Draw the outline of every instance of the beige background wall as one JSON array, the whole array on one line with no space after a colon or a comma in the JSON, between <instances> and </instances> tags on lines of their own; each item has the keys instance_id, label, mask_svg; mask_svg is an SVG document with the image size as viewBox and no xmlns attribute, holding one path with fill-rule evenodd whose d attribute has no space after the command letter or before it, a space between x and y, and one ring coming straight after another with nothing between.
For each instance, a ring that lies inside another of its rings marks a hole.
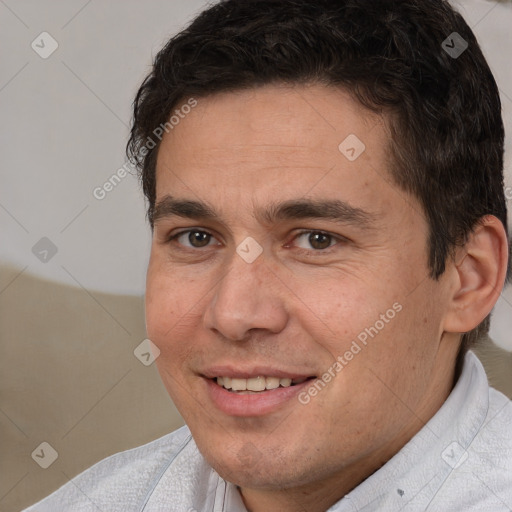
<instances>
[{"instance_id":1,"label":"beige background wall","mask_svg":"<svg viewBox=\"0 0 512 512\"><path fill-rule=\"evenodd\" d=\"M155 439L181 426L183 422L162 385L154 365L146 366L132 353L145 337L143 298L93 292L44 280L8 267L0 267L3 285L10 283L0 297L0 390L0 433L1 445L0 468L0 510L13 512L44 496L76 474L108 455ZM43 442L47 442L58 452L58 458L48 469L42 469L31 457L31 453Z\"/></svg>"},{"instance_id":2,"label":"beige background wall","mask_svg":"<svg viewBox=\"0 0 512 512\"><path fill-rule=\"evenodd\" d=\"M15 512L52 491L80 471L108 455L149 441L177 428L182 422L165 391L153 366L144 366L132 352L145 339L143 301L145 271L149 249L149 234L144 219L144 203L135 178L129 175L100 201L92 193L125 163L124 150L130 118L130 105L138 85L148 71L151 58L169 36L205 4L203 0L98 1L76 0L5 0L0 2L0 131L1 166L0 173L0 305L0 512ZM462 11L479 38L500 86L507 129L507 186L512 188L512 69L509 64L512 47L512 4L483 0L458 1ZM495 384L512 396L512 354L500 352L489 344L481 355ZM495 312L492 335L498 344L512 351L512 289L506 290ZM58 458L47 470L40 467L30 455L44 441L58 451ZM48 32L58 45L56 51L44 59L30 46L33 41L40 52L51 50L52 41L42 31Z\"/></svg>"}]
</instances>

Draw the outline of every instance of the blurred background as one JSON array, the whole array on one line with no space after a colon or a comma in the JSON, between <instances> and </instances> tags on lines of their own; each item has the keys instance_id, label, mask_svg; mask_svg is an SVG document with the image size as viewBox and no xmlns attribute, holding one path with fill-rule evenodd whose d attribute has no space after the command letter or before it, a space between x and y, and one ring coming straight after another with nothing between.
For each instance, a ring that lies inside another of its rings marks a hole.
<instances>
[{"instance_id":1,"label":"blurred background","mask_svg":"<svg viewBox=\"0 0 512 512\"><path fill-rule=\"evenodd\" d=\"M145 204L134 171L127 165L124 150L128 135L132 100L158 49L207 4L200 0L99 1L95 0L0 0L0 128L1 132L0 203L0 512L16 512L46 495L94 463L110 454L148 442L177 428L183 423L161 384L155 366L148 361L144 323L144 290L151 236L145 220ZM507 197L512 211L512 26L512 3L484 0L461 0L454 2L476 34L500 87L507 134ZM494 312L491 339L478 350L493 383L512 397L512 288L505 289ZM114 186L105 185L114 174L121 177Z\"/></svg>"}]
</instances>

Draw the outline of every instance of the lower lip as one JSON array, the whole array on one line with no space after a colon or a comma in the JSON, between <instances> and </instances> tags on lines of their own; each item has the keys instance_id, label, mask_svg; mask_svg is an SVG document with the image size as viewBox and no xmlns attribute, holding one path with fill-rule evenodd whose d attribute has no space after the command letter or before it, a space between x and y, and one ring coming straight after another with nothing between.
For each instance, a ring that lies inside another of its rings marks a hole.
<instances>
[{"instance_id":1,"label":"lower lip","mask_svg":"<svg viewBox=\"0 0 512 512\"><path fill-rule=\"evenodd\" d=\"M251 417L263 416L273 412L292 400L315 379L308 379L302 383L287 387L280 387L275 389L249 394L240 394L229 391L218 385L213 379L205 378L208 391L211 399L218 409L227 415L245 417L253 416Z\"/></svg>"}]
</instances>

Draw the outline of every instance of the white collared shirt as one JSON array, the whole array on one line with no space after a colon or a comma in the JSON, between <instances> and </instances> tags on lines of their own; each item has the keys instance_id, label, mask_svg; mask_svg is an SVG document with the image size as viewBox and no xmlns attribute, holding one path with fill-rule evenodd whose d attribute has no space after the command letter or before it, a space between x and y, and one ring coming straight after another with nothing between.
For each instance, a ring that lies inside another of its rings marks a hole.
<instances>
[{"instance_id":1,"label":"white collared shirt","mask_svg":"<svg viewBox=\"0 0 512 512\"><path fill-rule=\"evenodd\" d=\"M383 466L330 508L327 512L512 512L512 402L501 393L489 387L484 368L473 352L466 355L462 373L454 389L440 409L410 441ZM199 452L187 426L146 445L108 457L82 473L48 497L29 508L25 512L209 512L247 512L236 486L222 479L206 462Z\"/></svg>"}]
</instances>

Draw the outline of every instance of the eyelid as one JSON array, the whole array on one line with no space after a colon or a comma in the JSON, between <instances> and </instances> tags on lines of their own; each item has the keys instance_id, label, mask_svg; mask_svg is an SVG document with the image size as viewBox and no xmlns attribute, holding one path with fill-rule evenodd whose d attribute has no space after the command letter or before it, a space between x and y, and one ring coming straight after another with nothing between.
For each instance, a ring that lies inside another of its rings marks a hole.
<instances>
[{"instance_id":1,"label":"eyelid","mask_svg":"<svg viewBox=\"0 0 512 512\"><path fill-rule=\"evenodd\" d=\"M350 241L347 238L340 235L336 235L327 231L319 229L303 229L294 234L290 242L285 243L285 247L289 247L291 243L301 236L316 233L328 236L337 242L324 249L306 249L297 247L297 251L312 253L320 255L321 254L327 254L340 243L345 243ZM205 233L215 239L217 239L216 235L215 235L205 228L194 227L190 227L170 234L165 238L167 243L173 242L182 235L193 232ZM203 247L198 248L183 246L187 250L192 250L205 249L211 245L208 245Z\"/></svg>"},{"instance_id":2,"label":"eyelid","mask_svg":"<svg viewBox=\"0 0 512 512\"><path fill-rule=\"evenodd\" d=\"M173 242L180 236L188 233L195 232L205 233L215 239L217 239L216 235L215 235L208 230L203 228L194 227L190 227L180 231L174 232L166 236L165 243L169 243ZM183 246L188 250L197 250L203 248L198 248ZM208 245L204 247L205 249L211 245ZM177 245L182 245L181 243Z\"/></svg>"},{"instance_id":3,"label":"eyelid","mask_svg":"<svg viewBox=\"0 0 512 512\"><path fill-rule=\"evenodd\" d=\"M306 229L298 232L292 237L292 242L301 236L310 234L314 233L321 234L327 236L331 238L337 242L324 249L310 249L296 248L300 251L305 251L309 253L319 254L326 254L331 252L340 242L345 243L349 242L348 238L338 235L319 229ZM286 244L287 247L292 243L290 242Z\"/></svg>"}]
</instances>

